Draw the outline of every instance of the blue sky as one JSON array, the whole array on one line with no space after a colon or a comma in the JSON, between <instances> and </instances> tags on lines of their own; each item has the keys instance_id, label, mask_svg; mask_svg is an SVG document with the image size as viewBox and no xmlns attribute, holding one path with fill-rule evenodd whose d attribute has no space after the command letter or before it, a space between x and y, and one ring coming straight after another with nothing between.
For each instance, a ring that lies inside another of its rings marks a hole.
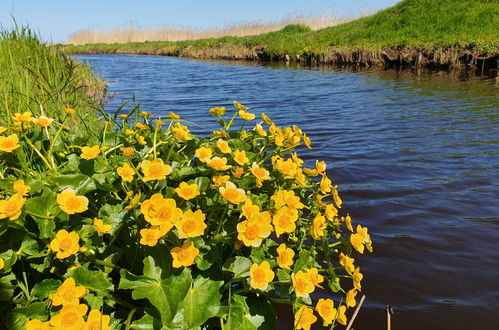
<instances>
[{"instance_id":1,"label":"blue sky","mask_svg":"<svg viewBox=\"0 0 499 330\"><path fill-rule=\"evenodd\" d=\"M177 1L157 0L13 0L0 0L0 24L5 27L10 27L12 22L11 13L16 19L19 25L29 24L31 28L39 31L45 40L56 42L63 42L71 34L90 27L108 31L117 26L133 23L143 28L152 28L168 25L198 28L213 28L236 22L277 21L290 16L298 14L349 16L364 12L372 12L392 6L401 0L296 0L252 0L248 1L228 0L183 0Z\"/></svg>"}]
</instances>

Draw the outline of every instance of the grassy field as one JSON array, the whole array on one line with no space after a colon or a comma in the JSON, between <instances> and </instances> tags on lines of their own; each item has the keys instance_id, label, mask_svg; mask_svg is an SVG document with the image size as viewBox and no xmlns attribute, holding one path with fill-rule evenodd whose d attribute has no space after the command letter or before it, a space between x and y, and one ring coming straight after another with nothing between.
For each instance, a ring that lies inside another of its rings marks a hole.
<instances>
[{"instance_id":1,"label":"grassy field","mask_svg":"<svg viewBox=\"0 0 499 330\"><path fill-rule=\"evenodd\" d=\"M33 116L44 114L49 117L59 118L65 116L64 107L76 108L78 117L72 124L81 130L94 127L97 116L96 109L103 94L105 87L104 83L92 73L89 67L63 55L54 49L40 43L38 36L26 28L19 28L14 31L0 31L0 95L0 123L7 126L11 124L13 113L32 112Z\"/></svg>"},{"instance_id":2,"label":"grassy field","mask_svg":"<svg viewBox=\"0 0 499 330\"><path fill-rule=\"evenodd\" d=\"M101 52L106 53L140 53L188 56L211 49L216 53L220 49L231 49L234 53L262 48L270 56L289 54L289 56L327 53L334 49L353 49L376 50L391 47L399 47L433 49L445 47L456 47L473 51L497 54L499 46L499 0L405 0L392 7L381 11L373 15L336 26L315 31L303 26L291 25L279 31L254 36L240 37L228 37L174 42L150 42L118 44L94 44L78 46L63 46L64 52L73 53Z\"/></svg>"}]
</instances>

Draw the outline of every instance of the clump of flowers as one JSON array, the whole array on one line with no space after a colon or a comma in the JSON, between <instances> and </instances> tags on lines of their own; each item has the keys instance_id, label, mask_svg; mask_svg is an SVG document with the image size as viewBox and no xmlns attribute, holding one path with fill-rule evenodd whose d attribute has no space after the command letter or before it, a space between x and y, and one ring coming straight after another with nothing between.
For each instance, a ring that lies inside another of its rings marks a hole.
<instances>
[{"instance_id":1,"label":"clump of flowers","mask_svg":"<svg viewBox=\"0 0 499 330\"><path fill-rule=\"evenodd\" d=\"M271 326L275 320L272 304L285 303L293 312L295 329L308 329L319 324L329 327L346 324L349 311L356 306L363 276L353 254L371 252L373 248L368 229L358 224L344 210L339 189L327 175L327 164L319 160L307 167L296 150L312 148L310 138L297 127L280 127L263 113L260 119L246 106L234 101L232 113L227 107L212 107L208 113L219 121L220 128L205 139L193 135L182 117L172 112L166 118L154 120L149 112L140 112L136 107L128 114L105 114L101 132L76 139L71 131L64 129L68 119L75 120L77 109L65 108L64 118L51 118L29 112L14 114L11 126L0 129L0 241L0 300L2 305L11 307L0 328L53 329L169 328L182 329L201 328L254 329ZM237 122L243 124L239 130L232 129Z\"/></svg>"}]
</instances>

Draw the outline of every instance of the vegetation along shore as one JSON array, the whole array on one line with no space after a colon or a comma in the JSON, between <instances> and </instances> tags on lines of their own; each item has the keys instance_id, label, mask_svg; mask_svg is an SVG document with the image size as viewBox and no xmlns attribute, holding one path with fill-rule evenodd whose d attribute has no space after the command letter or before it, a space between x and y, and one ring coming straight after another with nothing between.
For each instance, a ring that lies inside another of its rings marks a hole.
<instances>
[{"instance_id":1,"label":"vegetation along shore","mask_svg":"<svg viewBox=\"0 0 499 330\"><path fill-rule=\"evenodd\" d=\"M375 14L346 23L314 31L303 25L289 25L278 31L251 36L237 37L231 36L216 38L172 42L164 41L152 41L127 43L72 45L59 45L64 53L117 53L177 56L201 59L247 60L266 61L296 61L315 64L351 65L363 67L381 66L390 67L406 67L469 70L481 73L486 71L497 73L499 57L499 0L405 0L392 7L381 11Z\"/></svg>"}]
</instances>

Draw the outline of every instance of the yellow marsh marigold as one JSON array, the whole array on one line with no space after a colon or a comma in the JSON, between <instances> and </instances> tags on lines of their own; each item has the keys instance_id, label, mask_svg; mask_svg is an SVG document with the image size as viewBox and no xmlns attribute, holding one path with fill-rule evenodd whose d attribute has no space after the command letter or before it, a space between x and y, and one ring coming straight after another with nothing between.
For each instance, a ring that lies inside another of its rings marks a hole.
<instances>
[{"instance_id":1,"label":"yellow marsh marigold","mask_svg":"<svg viewBox=\"0 0 499 330\"><path fill-rule=\"evenodd\" d=\"M246 194L244 190L239 188L233 183L229 181L224 185L226 186L219 187L219 191L221 195L231 203L236 205L241 203L245 201L246 199Z\"/></svg>"},{"instance_id":2,"label":"yellow marsh marigold","mask_svg":"<svg viewBox=\"0 0 499 330\"><path fill-rule=\"evenodd\" d=\"M137 135L136 138L138 144L142 145L146 145L147 143L147 142L144 137L144 136L141 135Z\"/></svg>"},{"instance_id":3,"label":"yellow marsh marigold","mask_svg":"<svg viewBox=\"0 0 499 330\"><path fill-rule=\"evenodd\" d=\"M72 115L76 114L76 110L72 108L68 107L67 107L65 108L64 109L64 110L67 114Z\"/></svg>"},{"instance_id":4,"label":"yellow marsh marigold","mask_svg":"<svg viewBox=\"0 0 499 330\"><path fill-rule=\"evenodd\" d=\"M136 132L132 129L125 129L125 135L130 136L134 134Z\"/></svg>"},{"instance_id":5,"label":"yellow marsh marigold","mask_svg":"<svg viewBox=\"0 0 499 330\"><path fill-rule=\"evenodd\" d=\"M259 135L263 137L267 136L267 133L260 124L256 124L255 126L255 130L257 133Z\"/></svg>"},{"instance_id":6,"label":"yellow marsh marigold","mask_svg":"<svg viewBox=\"0 0 499 330\"><path fill-rule=\"evenodd\" d=\"M345 314L346 310L346 306L340 306L337 310L336 316L335 317L336 321L340 324L345 325L347 324L347 318Z\"/></svg>"},{"instance_id":7,"label":"yellow marsh marigold","mask_svg":"<svg viewBox=\"0 0 499 330\"><path fill-rule=\"evenodd\" d=\"M147 128L148 127L144 124L139 122L135 124L135 127L140 130L146 130Z\"/></svg>"},{"instance_id":8,"label":"yellow marsh marigold","mask_svg":"<svg viewBox=\"0 0 499 330\"><path fill-rule=\"evenodd\" d=\"M324 174L320 182L320 189L323 194L327 194L327 193L331 192L332 188L332 183L330 179L325 175Z\"/></svg>"},{"instance_id":9,"label":"yellow marsh marigold","mask_svg":"<svg viewBox=\"0 0 499 330\"><path fill-rule=\"evenodd\" d=\"M293 259L295 255L295 253L292 249L287 247L284 243L283 243L278 246L277 251L278 254L277 259L278 266L285 269L290 269L290 268L293 264Z\"/></svg>"},{"instance_id":10,"label":"yellow marsh marigold","mask_svg":"<svg viewBox=\"0 0 499 330\"><path fill-rule=\"evenodd\" d=\"M250 109L249 108L235 101L233 101L233 105L239 110L245 111Z\"/></svg>"},{"instance_id":11,"label":"yellow marsh marigold","mask_svg":"<svg viewBox=\"0 0 499 330\"><path fill-rule=\"evenodd\" d=\"M317 317L313 314L313 310L310 308L304 305L298 310L294 316L294 325L296 330L302 329L309 330L310 330L311 325L317 321Z\"/></svg>"},{"instance_id":12,"label":"yellow marsh marigold","mask_svg":"<svg viewBox=\"0 0 499 330\"><path fill-rule=\"evenodd\" d=\"M102 220L98 218L94 218L93 221L93 227L97 232L101 234L105 234L109 232L112 228L112 226L108 224L104 224Z\"/></svg>"},{"instance_id":13,"label":"yellow marsh marigold","mask_svg":"<svg viewBox=\"0 0 499 330\"><path fill-rule=\"evenodd\" d=\"M66 329L68 330L73 329L83 329L85 322L83 317L87 312L89 306L82 304L78 305L69 305L65 306L60 310L59 314L54 315L50 320L50 325L56 330L61 329L59 330Z\"/></svg>"},{"instance_id":14,"label":"yellow marsh marigold","mask_svg":"<svg viewBox=\"0 0 499 330\"><path fill-rule=\"evenodd\" d=\"M275 166L277 170L285 176L290 178L295 177L297 170L298 167L295 162L291 159L284 160L282 159L278 159Z\"/></svg>"},{"instance_id":15,"label":"yellow marsh marigold","mask_svg":"<svg viewBox=\"0 0 499 330\"><path fill-rule=\"evenodd\" d=\"M31 189L31 187L27 185L25 185L24 180L20 179L21 180L16 180L13 184L13 188L15 192L20 194L23 196L27 196L29 192Z\"/></svg>"},{"instance_id":16,"label":"yellow marsh marigold","mask_svg":"<svg viewBox=\"0 0 499 330\"><path fill-rule=\"evenodd\" d=\"M160 129L163 124L164 126L164 121L160 119L156 119L155 122L156 128L159 129Z\"/></svg>"},{"instance_id":17,"label":"yellow marsh marigold","mask_svg":"<svg viewBox=\"0 0 499 330\"><path fill-rule=\"evenodd\" d=\"M316 169L314 169L304 168L303 170L306 175L313 177L318 176L319 174Z\"/></svg>"},{"instance_id":18,"label":"yellow marsh marigold","mask_svg":"<svg viewBox=\"0 0 499 330\"><path fill-rule=\"evenodd\" d=\"M358 293L356 289L352 289L347 292L347 293L345 302L348 308L349 307L355 307L356 303L355 297L357 294Z\"/></svg>"},{"instance_id":19,"label":"yellow marsh marigold","mask_svg":"<svg viewBox=\"0 0 499 330\"><path fill-rule=\"evenodd\" d=\"M53 118L49 118L43 115L40 116L40 117L32 119L33 123L41 127L47 127L51 125L51 124L54 120Z\"/></svg>"},{"instance_id":20,"label":"yellow marsh marigold","mask_svg":"<svg viewBox=\"0 0 499 330\"><path fill-rule=\"evenodd\" d=\"M333 189L332 195L335 203L338 208L341 208L342 202L341 198L340 197L336 185Z\"/></svg>"},{"instance_id":21,"label":"yellow marsh marigold","mask_svg":"<svg viewBox=\"0 0 499 330\"><path fill-rule=\"evenodd\" d=\"M55 238L51 241L50 246L51 250L56 253L56 258L63 259L77 253L79 249L79 236L76 232L72 232L68 233L65 229L61 229L63 230L58 231Z\"/></svg>"},{"instance_id":22,"label":"yellow marsh marigold","mask_svg":"<svg viewBox=\"0 0 499 330\"><path fill-rule=\"evenodd\" d=\"M315 289L314 283L313 283L308 274L302 271L297 271L299 272L291 274L293 286L296 296L300 297L305 298L309 297L309 294L312 293Z\"/></svg>"},{"instance_id":23,"label":"yellow marsh marigold","mask_svg":"<svg viewBox=\"0 0 499 330\"><path fill-rule=\"evenodd\" d=\"M173 258L173 267L176 268L191 266L194 262L195 257L199 254L199 250L194 246L193 242L190 241L183 244L182 247L176 247L171 250L171 254Z\"/></svg>"},{"instance_id":24,"label":"yellow marsh marigold","mask_svg":"<svg viewBox=\"0 0 499 330\"><path fill-rule=\"evenodd\" d=\"M238 164L242 166L245 164L249 162L249 160L246 156L246 151L242 150L236 150L235 153L234 157L234 161Z\"/></svg>"},{"instance_id":25,"label":"yellow marsh marigold","mask_svg":"<svg viewBox=\"0 0 499 330\"><path fill-rule=\"evenodd\" d=\"M181 239L202 236L207 226L205 222L205 214L201 210L197 210L193 212L190 210L184 212L180 220L174 224L178 231L178 237Z\"/></svg>"},{"instance_id":26,"label":"yellow marsh marigold","mask_svg":"<svg viewBox=\"0 0 499 330\"><path fill-rule=\"evenodd\" d=\"M117 173L121 178L123 181L128 182L132 182L135 174L135 170L127 163L124 163L122 166L117 168Z\"/></svg>"},{"instance_id":27,"label":"yellow marsh marigold","mask_svg":"<svg viewBox=\"0 0 499 330\"><path fill-rule=\"evenodd\" d=\"M91 147L90 146L86 146L81 148L81 152L80 157L88 160L97 158L100 153L100 147L97 145L95 145Z\"/></svg>"},{"instance_id":28,"label":"yellow marsh marigold","mask_svg":"<svg viewBox=\"0 0 499 330\"><path fill-rule=\"evenodd\" d=\"M314 267L311 268L306 271L306 272L311 280L315 287L320 287L318 288L325 289L319 284L322 283L324 281L324 277L318 273L318 269Z\"/></svg>"},{"instance_id":29,"label":"yellow marsh marigold","mask_svg":"<svg viewBox=\"0 0 499 330\"><path fill-rule=\"evenodd\" d=\"M246 121L250 121L255 119L255 114L254 114L241 110L240 109L238 113L241 118Z\"/></svg>"},{"instance_id":30,"label":"yellow marsh marigold","mask_svg":"<svg viewBox=\"0 0 499 330\"><path fill-rule=\"evenodd\" d=\"M152 114L152 113L144 111L141 111L139 115L141 116L139 117L145 118L149 118Z\"/></svg>"},{"instance_id":31,"label":"yellow marsh marigold","mask_svg":"<svg viewBox=\"0 0 499 330\"><path fill-rule=\"evenodd\" d=\"M19 113L15 113L13 117L12 117L15 122L22 123L28 123L32 121L32 113L30 112L25 112L21 114Z\"/></svg>"},{"instance_id":32,"label":"yellow marsh marigold","mask_svg":"<svg viewBox=\"0 0 499 330\"><path fill-rule=\"evenodd\" d=\"M275 192L273 196L270 199L274 201L274 207L275 209L279 209L285 206L286 206L292 209L302 209L304 206L300 201L299 197L295 195L294 191L290 190L289 191L285 190L280 190L276 192Z\"/></svg>"},{"instance_id":33,"label":"yellow marsh marigold","mask_svg":"<svg viewBox=\"0 0 499 330\"><path fill-rule=\"evenodd\" d=\"M128 115L126 114L120 114L120 116L119 117L124 120L128 119Z\"/></svg>"},{"instance_id":34,"label":"yellow marsh marigold","mask_svg":"<svg viewBox=\"0 0 499 330\"><path fill-rule=\"evenodd\" d=\"M207 165L212 168L218 171L224 171L232 167L231 165L227 165L227 158L223 157L213 157L212 159L208 159L206 162Z\"/></svg>"},{"instance_id":35,"label":"yellow marsh marigold","mask_svg":"<svg viewBox=\"0 0 499 330\"><path fill-rule=\"evenodd\" d=\"M159 158L151 161L147 160L142 161L141 166L143 174L143 181L160 180L165 179L167 175L168 175L172 172L172 168L168 165L164 164L163 160Z\"/></svg>"},{"instance_id":36,"label":"yellow marsh marigold","mask_svg":"<svg viewBox=\"0 0 499 330\"><path fill-rule=\"evenodd\" d=\"M252 288L257 289L264 291L267 289L269 283L273 280L275 275L273 271L271 270L270 265L268 261L264 261L259 264L254 263L250 268L250 284Z\"/></svg>"},{"instance_id":37,"label":"yellow marsh marigold","mask_svg":"<svg viewBox=\"0 0 499 330\"><path fill-rule=\"evenodd\" d=\"M79 298L85 294L86 289L82 286L76 286L76 281L72 278L67 278L59 287L53 297L52 302L53 306L57 306L64 305L62 306L73 305L79 305Z\"/></svg>"},{"instance_id":38,"label":"yellow marsh marigold","mask_svg":"<svg viewBox=\"0 0 499 330\"><path fill-rule=\"evenodd\" d=\"M270 223L270 216L269 212L265 211L266 212L259 212L252 214L251 219L243 221L237 224L237 228L238 234L237 238L244 243L245 246L252 247L259 247L264 239L271 235L272 227Z\"/></svg>"},{"instance_id":39,"label":"yellow marsh marigold","mask_svg":"<svg viewBox=\"0 0 499 330\"><path fill-rule=\"evenodd\" d=\"M332 324L335 319L337 312L337 311L334 307L334 301L330 299L326 299L320 298L317 303L317 304L315 308L316 310L322 318L323 320L323 325L326 327Z\"/></svg>"},{"instance_id":40,"label":"yellow marsh marigold","mask_svg":"<svg viewBox=\"0 0 499 330\"><path fill-rule=\"evenodd\" d=\"M179 197L180 197L185 200L190 200L196 197L200 194L198 187L198 185L194 183L193 184L189 184L186 182L181 182L178 188L175 189L175 191Z\"/></svg>"},{"instance_id":41,"label":"yellow marsh marigold","mask_svg":"<svg viewBox=\"0 0 499 330\"><path fill-rule=\"evenodd\" d=\"M351 217L347 213L347 216L346 217L342 217L342 221L344 221L347 228L350 232L353 232L352 221Z\"/></svg>"},{"instance_id":42,"label":"yellow marsh marigold","mask_svg":"<svg viewBox=\"0 0 499 330\"><path fill-rule=\"evenodd\" d=\"M296 228L296 224L295 224L298 219L298 210L284 206L282 207L274 214L272 222L274 226L276 233L277 238L284 233L290 233L294 232Z\"/></svg>"},{"instance_id":43,"label":"yellow marsh marigold","mask_svg":"<svg viewBox=\"0 0 499 330\"><path fill-rule=\"evenodd\" d=\"M68 214L72 214L81 213L87 210L89 201L85 196L77 196L73 189L68 188L63 191L57 195L57 202L62 211Z\"/></svg>"},{"instance_id":44,"label":"yellow marsh marigold","mask_svg":"<svg viewBox=\"0 0 499 330\"><path fill-rule=\"evenodd\" d=\"M109 315L103 315L100 311L96 309L92 309L89 314L85 325L84 330L111 330L110 325L109 327L110 317Z\"/></svg>"},{"instance_id":45,"label":"yellow marsh marigold","mask_svg":"<svg viewBox=\"0 0 499 330\"><path fill-rule=\"evenodd\" d=\"M261 116L264 122L268 125L272 125L274 124L272 120L266 115L264 114L266 113L262 113Z\"/></svg>"},{"instance_id":46,"label":"yellow marsh marigold","mask_svg":"<svg viewBox=\"0 0 499 330\"><path fill-rule=\"evenodd\" d=\"M230 176L226 175L222 175L224 176L214 176L213 175L212 180L214 187L219 187L223 185L224 185L228 180L229 182Z\"/></svg>"},{"instance_id":47,"label":"yellow marsh marigold","mask_svg":"<svg viewBox=\"0 0 499 330\"><path fill-rule=\"evenodd\" d=\"M355 259L353 258L351 258L341 252L339 256L339 261L340 263L344 268L347 272L348 274L352 274L354 272L355 268L354 263Z\"/></svg>"},{"instance_id":48,"label":"yellow marsh marigold","mask_svg":"<svg viewBox=\"0 0 499 330\"><path fill-rule=\"evenodd\" d=\"M232 172L233 177L237 179L241 178L244 174L244 169L242 167L236 166Z\"/></svg>"},{"instance_id":49,"label":"yellow marsh marigold","mask_svg":"<svg viewBox=\"0 0 499 330\"><path fill-rule=\"evenodd\" d=\"M326 204L325 207L325 211L324 211L326 218L330 221L334 221L335 217L339 216L338 215L338 210L331 204Z\"/></svg>"},{"instance_id":50,"label":"yellow marsh marigold","mask_svg":"<svg viewBox=\"0 0 499 330\"><path fill-rule=\"evenodd\" d=\"M150 228L141 229L140 232L141 237L140 244L145 245L152 247L156 245L157 244L159 239L166 234L165 231L160 228L160 226L153 226Z\"/></svg>"},{"instance_id":51,"label":"yellow marsh marigold","mask_svg":"<svg viewBox=\"0 0 499 330\"><path fill-rule=\"evenodd\" d=\"M5 137L7 136L0 136L0 151L7 152L11 152L14 150L18 149L20 145L18 144L19 140L17 135L16 134L12 134L12 135Z\"/></svg>"},{"instance_id":52,"label":"yellow marsh marigold","mask_svg":"<svg viewBox=\"0 0 499 330\"><path fill-rule=\"evenodd\" d=\"M155 226L161 226L161 229L166 233L170 231L170 230L177 221L179 221L183 213L181 209L177 208L175 199L169 198L164 199L161 194L157 193L152 195L150 199L144 201L141 206L141 211L144 216L146 221Z\"/></svg>"},{"instance_id":53,"label":"yellow marsh marigold","mask_svg":"<svg viewBox=\"0 0 499 330\"><path fill-rule=\"evenodd\" d=\"M50 326L50 325L49 321L45 322L43 322L37 319L32 319L34 320L29 320L26 324L25 330L53 330L54 328Z\"/></svg>"},{"instance_id":54,"label":"yellow marsh marigold","mask_svg":"<svg viewBox=\"0 0 499 330\"><path fill-rule=\"evenodd\" d=\"M327 226L325 221L325 217L319 213L315 216L315 217L312 222L312 226L310 230L310 233L312 237L316 240L318 240L325 235L325 230Z\"/></svg>"},{"instance_id":55,"label":"yellow marsh marigold","mask_svg":"<svg viewBox=\"0 0 499 330\"><path fill-rule=\"evenodd\" d=\"M189 135L189 128L179 123L175 123L170 129L172 133L177 139L184 140L192 140L192 139Z\"/></svg>"},{"instance_id":56,"label":"yellow marsh marigold","mask_svg":"<svg viewBox=\"0 0 499 330\"><path fill-rule=\"evenodd\" d=\"M297 184L301 185L305 185L307 179L303 172L304 171L300 168L298 168L297 171L295 178Z\"/></svg>"},{"instance_id":57,"label":"yellow marsh marigold","mask_svg":"<svg viewBox=\"0 0 499 330\"><path fill-rule=\"evenodd\" d=\"M3 258L0 258L0 270L2 270L5 266L5 262Z\"/></svg>"},{"instance_id":58,"label":"yellow marsh marigold","mask_svg":"<svg viewBox=\"0 0 499 330\"><path fill-rule=\"evenodd\" d=\"M0 134L2 134L6 132L7 130L7 128L2 126L0 126Z\"/></svg>"},{"instance_id":59,"label":"yellow marsh marigold","mask_svg":"<svg viewBox=\"0 0 499 330\"><path fill-rule=\"evenodd\" d=\"M325 161L320 161L316 160L316 170L319 174L323 174L326 171L327 165Z\"/></svg>"},{"instance_id":60,"label":"yellow marsh marigold","mask_svg":"<svg viewBox=\"0 0 499 330\"><path fill-rule=\"evenodd\" d=\"M232 151L232 150L229 146L228 142L224 140L220 139L216 142L218 149L223 153L231 153Z\"/></svg>"},{"instance_id":61,"label":"yellow marsh marigold","mask_svg":"<svg viewBox=\"0 0 499 330\"><path fill-rule=\"evenodd\" d=\"M208 147L201 147L197 149L196 148L195 155L201 162L205 162L213 156L212 149Z\"/></svg>"},{"instance_id":62,"label":"yellow marsh marigold","mask_svg":"<svg viewBox=\"0 0 499 330\"><path fill-rule=\"evenodd\" d=\"M360 253L364 253L364 244L371 253L372 251L372 242L370 238L370 235L367 233L368 229L367 227L362 227L361 225L357 225L356 231L358 231L354 234L351 234L350 239L350 241L353 247Z\"/></svg>"},{"instance_id":63,"label":"yellow marsh marigold","mask_svg":"<svg viewBox=\"0 0 499 330\"><path fill-rule=\"evenodd\" d=\"M140 199L141 195L140 191L139 193L135 194L126 207L125 205L125 211L126 209L128 211L136 207Z\"/></svg>"},{"instance_id":64,"label":"yellow marsh marigold","mask_svg":"<svg viewBox=\"0 0 499 330\"><path fill-rule=\"evenodd\" d=\"M9 199L5 200L0 200L0 219L8 218L10 220L16 220L20 216L22 212L22 208L27 200L20 194L15 192Z\"/></svg>"},{"instance_id":65,"label":"yellow marsh marigold","mask_svg":"<svg viewBox=\"0 0 499 330\"><path fill-rule=\"evenodd\" d=\"M128 158L132 156L133 155L135 151L134 147L125 147L122 152L124 156Z\"/></svg>"},{"instance_id":66,"label":"yellow marsh marigold","mask_svg":"<svg viewBox=\"0 0 499 330\"><path fill-rule=\"evenodd\" d=\"M305 134L303 136L303 140L306 147L310 149L313 149L311 145L311 141L309 137Z\"/></svg>"},{"instance_id":67,"label":"yellow marsh marigold","mask_svg":"<svg viewBox=\"0 0 499 330\"><path fill-rule=\"evenodd\" d=\"M361 273L360 272L360 267L355 268L355 269L352 274L353 285L356 290L361 291L361 282L363 278L363 274Z\"/></svg>"},{"instance_id":68,"label":"yellow marsh marigold","mask_svg":"<svg viewBox=\"0 0 499 330\"><path fill-rule=\"evenodd\" d=\"M251 200L252 199L247 198L244 204L241 209L241 214L248 220L250 219L252 215L257 213L260 212L260 209L258 205L254 205Z\"/></svg>"},{"instance_id":69,"label":"yellow marsh marigold","mask_svg":"<svg viewBox=\"0 0 499 330\"><path fill-rule=\"evenodd\" d=\"M210 112L211 116L218 116L220 117L224 115L226 111L226 108L224 107L212 107L214 108L210 108Z\"/></svg>"},{"instance_id":70,"label":"yellow marsh marigold","mask_svg":"<svg viewBox=\"0 0 499 330\"><path fill-rule=\"evenodd\" d=\"M176 114L173 111L169 111L168 118L172 119L173 120L180 120L181 118L181 116Z\"/></svg>"}]
</instances>

